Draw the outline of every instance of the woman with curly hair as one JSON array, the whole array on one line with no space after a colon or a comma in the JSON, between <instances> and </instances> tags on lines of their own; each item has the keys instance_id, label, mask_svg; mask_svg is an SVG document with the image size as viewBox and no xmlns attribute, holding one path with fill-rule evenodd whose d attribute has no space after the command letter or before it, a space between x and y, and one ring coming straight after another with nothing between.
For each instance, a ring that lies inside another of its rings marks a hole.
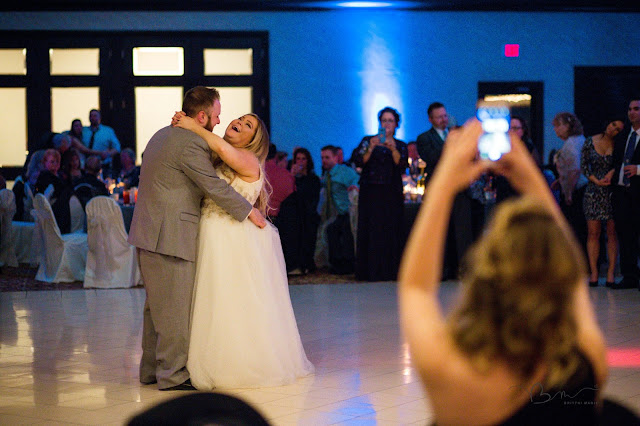
<instances>
[{"instance_id":1,"label":"woman with curly hair","mask_svg":"<svg viewBox=\"0 0 640 426\"><path fill-rule=\"evenodd\" d=\"M512 151L495 163L476 160L478 138L482 132L480 124L474 121L451 133L414 226L401 267L399 297L401 325L410 347L413 363L423 382L432 404L438 424L591 424L595 421L598 400L607 375L605 343L597 324L588 293L586 266L583 255L543 177L521 140L512 134ZM463 267L461 299L446 319L437 298L445 237L452 204L456 193L488 169L505 177L523 197L502 203L497 209L485 233L468 253Z\"/></svg>"},{"instance_id":2,"label":"woman with curly hair","mask_svg":"<svg viewBox=\"0 0 640 426\"><path fill-rule=\"evenodd\" d=\"M285 265L279 234L270 223L265 229L256 228L249 220L236 221L211 199L205 198L202 205L198 241L198 252L191 318L191 331L187 365L192 385L201 390L285 385L314 371L302 345L290 299ZM263 122L256 114L247 114L229 123L223 138L200 126L191 118L180 111L174 117L172 124L194 132L205 140L215 155L213 162L218 176L227 182L266 216L270 187L264 173L264 165L269 149L269 135Z\"/></svg>"}]
</instances>

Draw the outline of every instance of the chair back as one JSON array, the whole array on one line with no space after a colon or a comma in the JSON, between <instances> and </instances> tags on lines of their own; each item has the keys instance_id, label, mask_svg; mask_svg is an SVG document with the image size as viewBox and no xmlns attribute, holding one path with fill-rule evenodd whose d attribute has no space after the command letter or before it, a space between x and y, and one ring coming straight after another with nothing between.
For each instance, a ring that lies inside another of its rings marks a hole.
<instances>
[{"instance_id":1,"label":"chair back","mask_svg":"<svg viewBox=\"0 0 640 426\"><path fill-rule=\"evenodd\" d=\"M76 195L71 195L69 201L71 224L70 232L84 232L86 229L86 218L85 211L81 203Z\"/></svg>"},{"instance_id":2,"label":"chair back","mask_svg":"<svg viewBox=\"0 0 640 426\"><path fill-rule=\"evenodd\" d=\"M139 270L135 253L135 248L128 243L121 209L115 200L106 196L97 196L90 199L86 206L87 228L87 238L89 249L85 274L85 287L96 287L100 288L115 287L128 287L135 286L139 280Z\"/></svg>"},{"instance_id":3,"label":"chair back","mask_svg":"<svg viewBox=\"0 0 640 426\"><path fill-rule=\"evenodd\" d=\"M41 266L45 264L45 273L47 276L54 275L57 270L64 251L64 242L48 199L43 194L37 193L33 199L33 207L32 214L36 223L34 241L39 251L39 262Z\"/></svg>"},{"instance_id":4,"label":"chair back","mask_svg":"<svg viewBox=\"0 0 640 426\"><path fill-rule=\"evenodd\" d=\"M16 211L16 207L15 196L12 190L2 189L0 191L0 266L9 265L7 266L18 267L15 250L12 227L12 221Z\"/></svg>"},{"instance_id":5,"label":"chair back","mask_svg":"<svg viewBox=\"0 0 640 426\"><path fill-rule=\"evenodd\" d=\"M22 220L25 221L30 222L34 221L34 217L31 212L34 207L34 192L32 186L28 181L24 183L24 197L23 199L24 211Z\"/></svg>"}]
</instances>

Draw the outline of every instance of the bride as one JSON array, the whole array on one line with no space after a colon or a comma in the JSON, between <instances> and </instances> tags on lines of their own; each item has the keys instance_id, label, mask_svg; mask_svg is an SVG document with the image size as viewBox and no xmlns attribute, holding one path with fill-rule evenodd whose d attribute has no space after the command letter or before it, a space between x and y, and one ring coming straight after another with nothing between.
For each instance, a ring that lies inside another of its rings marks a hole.
<instances>
[{"instance_id":1,"label":"bride","mask_svg":"<svg viewBox=\"0 0 640 426\"><path fill-rule=\"evenodd\" d=\"M193 385L198 389L259 387L284 385L313 372L314 368L307 358L302 345L290 299L285 265L279 235L272 224L261 230L248 221L237 222L209 198L203 202L199 233L197 266L191 317L191 331L187 365ZM182 112L176 112L171 124L190 130L202 137L217 156L213 161L217 173L265 215L268 199L267 183L263 168L269 145L268 133L262 120L256 114L247 114L231 122L225 132L224 139L199 126Z\"/></svg>"}]
</instances>

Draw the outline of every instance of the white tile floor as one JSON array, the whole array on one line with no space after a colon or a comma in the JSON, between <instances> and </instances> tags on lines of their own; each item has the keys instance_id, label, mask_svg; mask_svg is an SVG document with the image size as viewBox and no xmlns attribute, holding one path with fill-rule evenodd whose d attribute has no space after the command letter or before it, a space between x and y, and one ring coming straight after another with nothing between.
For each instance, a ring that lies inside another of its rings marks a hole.
<instances>
[{"instance_id":1,"label":"white tile floor","mask_svg":"<svg viewBox=\"0 0 640 426\"><path fill-rule=\"evenodd\" d=\"M137 367L140 354L141 315L144 298L143 289L124 290L78 290L0 293L0 424L105 424L122 425L133 415L164 400L184 395L185 391L159 392L153 385L143 386L138 383ZM302 338L308 355L317 368L317 374L287 386L254 390L235 390L229 392L251 403L274 425L327 425L331 424L384 425L425 424L433 420L428 401L410 363L410 357L398 329L396 287L395 283L357 284L341 285L306 285L289 287ZM604 393L640 412L640 293L636 290L612 290L597 288L590 291L610 348L611 377ZM449 305L457 284L444 283L442 294L443 304Z\"/></svg>"}]
</instances>

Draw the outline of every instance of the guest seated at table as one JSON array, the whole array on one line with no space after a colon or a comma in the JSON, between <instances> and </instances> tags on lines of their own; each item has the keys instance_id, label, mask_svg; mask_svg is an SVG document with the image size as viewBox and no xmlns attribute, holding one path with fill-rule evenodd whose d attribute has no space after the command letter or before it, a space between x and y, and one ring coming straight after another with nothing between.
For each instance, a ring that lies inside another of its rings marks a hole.
<instances>
[{"instance_id":1,"label":"guest seated at table","mask_svg":"<svg viewBox=\"0 0 640 426\"><path fill-rule=\"evenodd\" d=\"M74 187L77 183L84 173L81 166L80 154L74 149L72 148L67 150L62 154L61 161L61 166L60 173L61 177L65 183Z\"/></svg>"},{"instance_id":2,"label":"guest seated at table","mask_svg":"<svg viewBox=\"0 0 640 426\"><path fill-rule=\"evenodd\" d=\"M40 173L36 182L34 194L43 194L48 198L59 229L62 234L70 233L71 221L69 202L72 192L71 187L64 182L58 174L59 172L61 155L56 149L47 149L42 159L43 169Z\"/></svg>"},{"instance_id":3,"label":"guest seated at table","mask_svg":"<svg viewBox=\"0 0 640 426\"><path fill-rule=\"evenodd\" d=\"M86 159L85 166L85 172L83 177L79 179L73 190L73 192L78 198L84 209L88 201L95 196L108 196L109 193L104 182L100 180L98 176L100 175L102 164L101 158L98 156L91 156Z\"/></svg>"},{"instance_id":4,"label":"guest seated at table","mask_svg":"<svg viewBox=\"0 0 640 426\"><path fill-rule=\"evenodd\" d=\"M408 341L412 359L431 401L437 424L599 424L597 418L607 373L606 347L589 298L585 257L538 167L520 139L511 135L512 151L496 162L477 161L477 141L483 129L476 119L460 130L451 132L415 223L401 267L399 294L401 326ZM488 169L506 177L522 197L499 205L486 232L467 254L462 280L462 296L446 320L439 302L438 291L447 225L455 194Z\"/></svg>"},{"instance_id":5,"label":"guest seated at table","mask_svg":"<svg viewBox=\"0 0 640 426\"><path fill-rule=\"evenodd\" d=\"M22 174L15 179L12 191L14 192L16 204L16 212L13 220L18 221L33 222L34 220L30 213L33 201L29 194L33 195L37 178L43 166L41 161L44 154L45 150L39 150L31 153L26 158Z\"/></svg>"},{"instance_id":6,"label":"guest seated at table","mask_svg":"<svg viewBox=\"0 0 640 426\"><path fill-rule=\"evenodd\" d=\"M121 167L119 175L120 180L124 183L126 190L132 187L136 187L139 185L139 181L140 167L135 165L135 160L136 158L135 153L132 149L128 148L124 148L120 154L120 159Z\"/></svg>"}]
</instances>

